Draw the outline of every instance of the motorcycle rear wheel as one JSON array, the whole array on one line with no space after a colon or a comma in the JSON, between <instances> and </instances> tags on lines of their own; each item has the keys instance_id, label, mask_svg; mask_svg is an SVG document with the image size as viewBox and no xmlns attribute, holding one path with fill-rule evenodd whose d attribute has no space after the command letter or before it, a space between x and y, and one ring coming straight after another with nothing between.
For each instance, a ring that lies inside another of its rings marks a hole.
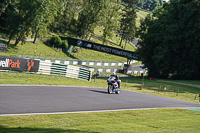
<instances>
[{"instance_id":1,"label":"motorcycle rear wheel","mask_svg":"<svg viewBox=\"0 0 200 133\"><path fill-rule=\"evenodd\" d=\"M111 94L112 92L112 86L110 84L108 87L108 93Z\"/></svg>"}]
</instances>

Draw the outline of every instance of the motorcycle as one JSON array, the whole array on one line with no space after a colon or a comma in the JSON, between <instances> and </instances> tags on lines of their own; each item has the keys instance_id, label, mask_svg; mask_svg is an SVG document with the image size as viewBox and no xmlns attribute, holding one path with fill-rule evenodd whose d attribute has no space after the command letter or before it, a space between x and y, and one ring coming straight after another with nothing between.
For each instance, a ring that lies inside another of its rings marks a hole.
<instances>
[{"instance_id":1,"label":"motorcycle","mask_svg":"<svg viewBox=\"0 0 200 133\"><path fill-rule=\"evenodd\" d=\"M120 93L120 89L116 80L116 77L112 76L107 80L108 86L108 92L109 94L114 93L119 94ZM121 82L121 80L118 80L118 82Z\"/></svg>"}]
</instances>

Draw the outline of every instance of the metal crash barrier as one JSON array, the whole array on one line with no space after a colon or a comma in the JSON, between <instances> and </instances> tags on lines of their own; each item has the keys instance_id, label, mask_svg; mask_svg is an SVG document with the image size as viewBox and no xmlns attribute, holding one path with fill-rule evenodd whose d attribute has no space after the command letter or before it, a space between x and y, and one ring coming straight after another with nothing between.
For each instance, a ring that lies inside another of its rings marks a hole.
<instances>
[{"instance_id":1,"label":"metal crash barrier","mask_svg":"<svg viewBox=\"0 0 200 133\"><path fill-rule=\"evenodd\" d=\"M91 71L89 69L83 68L76 66L68 65L57 63L50 62L46 61L40 61L39 69L37 73L39 74L54 75L64 76L66 77L75 78L79 79L86 80L90 81L91 79Z\"/></svg>"}]
</instances>

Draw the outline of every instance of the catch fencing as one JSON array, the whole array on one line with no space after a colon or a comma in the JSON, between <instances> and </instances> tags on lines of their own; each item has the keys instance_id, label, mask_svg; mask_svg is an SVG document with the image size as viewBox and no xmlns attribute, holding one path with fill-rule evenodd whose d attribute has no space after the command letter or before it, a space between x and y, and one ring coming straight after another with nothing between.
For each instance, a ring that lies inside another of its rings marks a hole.
<instances>
[{"instance_id":1,"label":"catch fencing","mask_svg":"<svg viewBox=\"0 0 200 133\"><path fill-rule=\"evenodd\" d=\"M34 56L18 55L19 56L17 57L23 58L38 59L46 61L54 62L59 63L70 65L79 65L94 66L102 66L100 67L107 66L122 66L128 62L117 62L105 61L101 61L87 60L77 59L61 58L44 57ZM133 64L137 62L138 61L134 60L129 63L132 64Z\"/></svg>"}]
</instances>

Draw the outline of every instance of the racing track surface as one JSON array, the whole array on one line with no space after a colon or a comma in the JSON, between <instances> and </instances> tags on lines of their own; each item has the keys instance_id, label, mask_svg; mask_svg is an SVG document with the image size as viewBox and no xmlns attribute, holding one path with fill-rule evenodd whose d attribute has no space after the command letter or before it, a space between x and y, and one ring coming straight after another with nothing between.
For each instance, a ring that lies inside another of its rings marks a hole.
<instances>
[{"instance_id":1,"label":"racing track surface","mask_svg":"<svg viewBox=\"0 0 200 133\"><path fill-rule=\"evenodd\" d=\"M122 90L120 94L107 94L107 88L82 87L77 87L55 86L44 86L22 85L0 85L0 115L13 114L38 113L43 113L66 112L92 111L110 110L125 109L130 109L153 108L174 108L179 107L177 108L192 107L200 107L200 104L196 103L189 102L171 99L162 97L145 94L123 90Z\"/></svg>"}]
</instances>

